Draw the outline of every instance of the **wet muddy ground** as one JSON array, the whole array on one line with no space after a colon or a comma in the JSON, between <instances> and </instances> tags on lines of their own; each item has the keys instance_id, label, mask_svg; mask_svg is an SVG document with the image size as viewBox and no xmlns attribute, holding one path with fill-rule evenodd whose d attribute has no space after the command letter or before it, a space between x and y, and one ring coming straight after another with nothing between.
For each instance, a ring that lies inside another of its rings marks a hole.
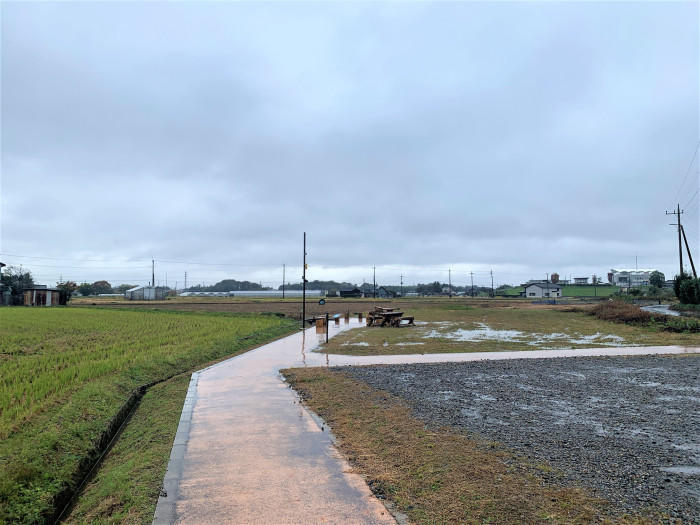
<instances>
[{"instance_id":1,"label":"wet muddy ground","mask_svg":"<svg viewBox=\"0 0 700 525\"><path fill-rule=\"evenodd\" d=\"M433 426L449 426L504 444L536 464L549 464L554 470L544 478L552 482L582 485L610 501L617 511L642 511L647 508L657 509L685 522L700 523L700 356L677 356L586 357L454 363L398 365L339 368L355 378L405 399L418 418Z\"/></svg>"}]
</instances>

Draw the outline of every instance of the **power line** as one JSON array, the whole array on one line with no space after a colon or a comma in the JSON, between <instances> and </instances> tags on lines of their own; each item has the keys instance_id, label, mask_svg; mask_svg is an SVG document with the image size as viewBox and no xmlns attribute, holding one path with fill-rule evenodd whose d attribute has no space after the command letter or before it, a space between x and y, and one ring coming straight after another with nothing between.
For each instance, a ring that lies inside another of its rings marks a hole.
<instances>
[{"instance_id":1,"label":"power line","mask_svg":"<svg viewBox=\"0 0 700 525\"><path fill-rule=\"evenodd\" d=\"M675 201L676 199L677 201L678 196L680 196L681 190L682 190L689 175L693 164L697 156L698 151L700 147L700 142L699 140L697 144L692 158L689 165L685 176L677 192Z\"/></svg>"},{"instance_id":2,"label":"power line","mask_svg":"<svg viewBox=\"0 0 700 525\"><path fill-rule=\"evenodd\" d=\"M684 208L687 208L688 206L694 199L698 194L700 190L699 188L698 191L697 189L693 195L684 206Z\"/></svg>"}]
</instances>

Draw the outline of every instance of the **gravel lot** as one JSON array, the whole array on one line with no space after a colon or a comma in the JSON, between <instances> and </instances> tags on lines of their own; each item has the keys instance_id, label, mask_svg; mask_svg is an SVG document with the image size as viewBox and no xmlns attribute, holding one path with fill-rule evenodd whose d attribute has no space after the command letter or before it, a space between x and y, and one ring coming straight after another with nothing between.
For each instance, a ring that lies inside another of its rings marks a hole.
<instances>
[{"instance_id":1,"label":"gravel lot","mask_svg":"<svg viewBox=\"0 0 700 525\"><path fill-rule=\"evenodd\" d=\"M549 480L582 485L610 501L617 510L639 511L652 505L685 522L700 523L700 356L673 357L644 356L640 357L613 357L534 359L462 363L345 367L339 368L355 378L405 399L412 407L416 416L430 425L455 427L501 443L538 463L547 461L555 470Z\"/></svg>"}]
</instances>

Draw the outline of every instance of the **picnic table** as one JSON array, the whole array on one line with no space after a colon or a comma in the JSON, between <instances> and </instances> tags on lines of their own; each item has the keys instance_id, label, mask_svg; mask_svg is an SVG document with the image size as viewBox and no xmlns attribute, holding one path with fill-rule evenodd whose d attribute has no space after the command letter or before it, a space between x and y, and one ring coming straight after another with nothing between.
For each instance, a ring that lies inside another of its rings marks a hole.
<instances>
[{"instance_id":1,"label":"picnic table","mask_svg":"<svg viewBox=\"0 0 700 525\"><path fill-rule=\"evenodd\" d=\"M368 313L366 322L367 326L391 326L396 327L414 325L414 316L403 316L403 311L392 308L374 307L376 308Z\"/></svg>"}]
</instances>

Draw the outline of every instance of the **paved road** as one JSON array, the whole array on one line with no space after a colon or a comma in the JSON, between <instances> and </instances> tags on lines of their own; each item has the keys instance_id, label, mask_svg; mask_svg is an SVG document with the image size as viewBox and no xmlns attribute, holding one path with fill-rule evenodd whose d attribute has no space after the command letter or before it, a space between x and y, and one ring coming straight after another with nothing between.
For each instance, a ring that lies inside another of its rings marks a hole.
<instances>
[{"instance_id":1,"label":"paved road","mask_svg":"<svg viewBox=\"0 0 700 525\"><path fill-rule=\"evenodd\" d=\"M699 350L681 347L658 347L595 349L388 356L352 356L328 355L310 351L318 346L321 337L312 328L276 341L193 374L164 481L164 494L159 499L153 524L189 523L216 524L231 523L353 523L374 524L395 523L394 518L373 495L362 478L351 472L349 466L336 450L329 434L298 401L293 391L286 386L279 374L280 369L290 367L460 361L567 356L672 353L691 353ZM356 320L330 326L330 336L359 325Z\"/></svg>"}]
</instances>

